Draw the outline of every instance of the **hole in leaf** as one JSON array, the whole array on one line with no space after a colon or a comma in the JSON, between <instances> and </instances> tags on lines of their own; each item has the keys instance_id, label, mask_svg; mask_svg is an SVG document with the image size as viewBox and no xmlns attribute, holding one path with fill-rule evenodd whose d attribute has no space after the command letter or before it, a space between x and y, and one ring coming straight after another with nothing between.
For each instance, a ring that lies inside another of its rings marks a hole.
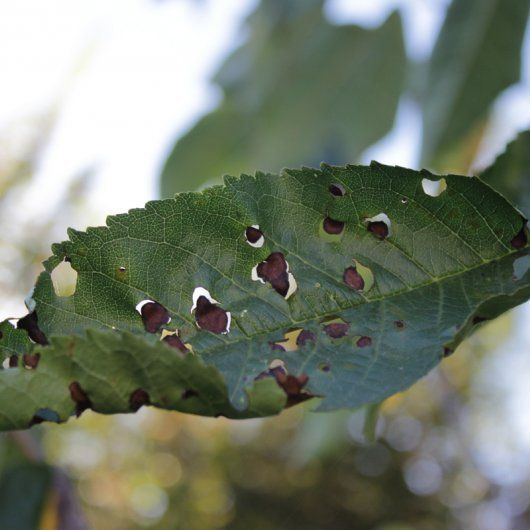
<instances>
[{"instance_id":1,"label":"hole in leaf","mask_svg":"<svg viewBox=\"0 0 530 530\"><path fill-rule=\"evenodd\" d=\"M48 421L49 422L60 423L60 418L58 413L48 408L42 408L37 410L37 411L32 418L29 424L29 427Z\"/></svg>"},{"instance_id":2,"label":"hole in leaf","mask_svg":"<svg viewBox=\"0 0 530 530\"><path fill-rule=\"evenodd\" d=\"M47 339L43 332L39 329L37 313L34 310L33 312L18 320L17 325L17 329L23 329L27 332L30 339L34 342L41 345L47 345L49 344Z\"/></svg>"},{"instance_id":3,"label":"hole in leaf","mask_svg":"<svg viewBox=\"0 0 530 530\"><path fill-rule=\"evenodd\" d=\"M526 224L527 220L523 219L523 225L521 229L514 237L511 241L510 243L513 248L518 249L524 248L527 244L528 240L526 228Z\"/></svg>"},{"instance_id":4,"label":"hole in leaf","mask_svg":"<svg viewBox=\"0 0 530 530\"><path fill-rule=\"evenodd\" d=\"M401 203L405 205L408 204L408 199L406 197L402 197L401 199Z\"/></svg>"},{"instance_id":5,"label":"hole in leaf","mask_svg":"<svg viewBox=\"0 0 530 530\"><path fill-rule=\"evenodd\" d=\"M84 411L89 408L92 408L92 403L88 396L76 380L69 385L69 389L71 398L76 404L76 416L79 417L82 413Z\"/></svg>"},{"instance_id":6,"label":"hole in leaf","mask_svg":"<svg viewBox=\"0 0 530 530\"><path fill-rule=\"evenodd\" d=\"M331 183L328 189L330 193L334 196L339 197L341 197L345 195L345 189L343 185L339 183Z\"/></svg>"},{"instance_id":7,"label":"hole in leaf","mask_svg":"<svg viewBox=\"0 0 530 530\"><path fill-rule=\"evenodd\" d=\"M2 363L2 367L5 369L13 368L18 367L18 355L12 355L9 357L5 358L3 362Z\"/></svg>"},{"instance_id":8,"label":"hole in leaf","mask_svg":"<svg viewBox=\"0 0 530 530\"><path fill-rule=\"evenodd\" d=\"M140 314L142 318L145 330L150 333L157 333L163 325L168 324L171 320L169 313L162 305L157 302L150 300L145 300L136 305L136 309Z\"/></svg>"},{"instance_id":9,"label":"hole in leaf","mask_svg":"<svg viewBox=\"0 0 530 530\"><path fill-rule=\"evenodd\" d=\"M129 402L131 410L135 412L145 405L150 405L150 399L149 395L144 389L139 388L134 391L130 394Z\"/></svg>"},{"instance_id":10,"label":"hole in leaf","mask_svg":"<svg viewBox=\"0 0 530 530\"><path fill-rule=\"evenodd\" d=\"M38 353L34 353L36 354L24 354L23 357L23 366L27 369L36 369L39 363L40 359L40 354Z\"/></svg>"},{"instance_id":11,"label":"hole in leaf","mask_svg":"<svg viewBox=\"0 0 530 530\"><path fill-rule=\"evenodd\" d=\"M431 180L424 177L421 182L424 193L432 197L437 197L443 193L447 188L446 179L442 177L438 180Z\"/></svg>"},{"instance_id":12,"label":"hole in leaf","mask_svg":"<svg viewBox=\"0 0 530 530\"><path fill-rule=\"evenodd\" d=\"M292 352L298 350L299 345L300 347L299 339L301 335L304 331L302 328L295 328L287 331L284 335L284 339L276 342L270 342L271 348L272 350Z\"/></svg>"},{"instance_id":13,"label":"hole in leaf","mask_svg":"<svg viewBox=\"0 0 530 530\"><path fill-rule=\"evenodd\" d=\"M121 265L118 269L118 271L122 273L126 272L126 267L122 266Z\"/></svg>"},{"instance_id":14,"label":"hole in leaf","mask_svg":"<svg viewBox=\"0 0 530 530\"><path fill-rule=\"evenodd\" d=\"M259 225L253 225L246 228L245 233L245 237L247 242L253 247L257 248L261 248L264 244L264 238L263 234L259 228Z\"/></svg>"},{"instance_id":15,"label":"hole in leaf","mask_svg":"<svg viewBox=\"0 0 530 530\"><path fill-rule=\"evenodd\" d=\"M357 346L361 348L371 346L372 342L372 341L371 337L367 336L362 336L356 341Z\"/></svg>"},{"instance_id":16,"label":"hole in leaf","mask_svg":"<svg viewBox=\"0 0 530 530\"><path fill-rule=\"evenodd\" d=\"M336 318L323 323L324 325L323 329L326 334L330 337L334 339L338 339L343 337L347 335L349 331L350 327L349 323L339 318Z\"/></svg>"},{"instance_id":17,"label":"hole in leaf","mask_svg":"<svg viewBox=\"0 0 530 530\"><path fill-rule=\"evenodd\" d=\"M283 254L279 252L274 252L264 261L255 266L252 270L251 276L254 281L268 282L280 295L287 299L296 291L297 285L294 277L289 271L289 266Z\"/></svg>"},{"instance_id":18,"label":"hole in leaf","mask_svg":"<svg viewBox=\"0 0 530 530\"><path fill-rule=\"evenodd\" d=\"M205 289L201 287L197 287L194 291L193 296L193 303L191 311L195 311L195 317L197 326L201 329L209 331L218 334L226 334L230 331L231 317L231 313L226 311L217 305L217 301L211 297L210 293Z\"/></svg>"},{"instance_id":19,"label":"hole in leaf","mask_svg":"<svg viewBox=\"0 0 530 530\"><path fill-rule=\"evenodd\" d=\"M67 297L71 296L75 293L77 284L78 274L72 267L70 261L65 260L55 267L51 273L51 278L55 293L58 297Z\"/></svg>"},{"instance_id":20,"label":"hole in leaf","mask_svg":"<svg viewBox=\"0 0 530 530\"><path fill-rule=\"evenodd\" d=\"M368 231L372 233L376 237L380 239L385 239L392 235L391 226L391 221L385 213L381 213L373 217L366 219L365 222L367 226Z\"/></svg>"}]
</instances>

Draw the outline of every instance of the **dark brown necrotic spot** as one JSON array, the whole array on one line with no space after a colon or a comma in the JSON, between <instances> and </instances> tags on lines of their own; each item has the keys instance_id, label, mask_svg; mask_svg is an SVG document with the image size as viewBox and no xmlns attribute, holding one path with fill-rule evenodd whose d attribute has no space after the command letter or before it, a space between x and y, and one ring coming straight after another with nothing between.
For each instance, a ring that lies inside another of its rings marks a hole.
<instances>
[{"instance_id":1,"label":"dark brown necrotic spot","mask_svg":"<svg viewBox=\"0 0 530 530\"><path fill-rule=\"evenodd\" d=\"M289 280L287 263L283 254L279 252L271 253L266 260L258 265L256 270L258 277L264 281L269 282L274 289L281 295L285 297L287 295L289 288Z\"/></svg>"},{"instance_id":2,"label":"dark brown necrotic spot","mask_svg":"<svg viewBox=\"0 0 530 530\"><path fill-rule=\"evenodd\" d=\"M443 357L446 358L450 356L454 353L454 350L451 349L447 347L444 348Z\"/></svg>"},{"instance_id":3,"label":"dark brown necrotic spot","mask_svg":"<svg viewBox=\"0 0 530 530\"><path fill-rule=\"evenodd\" d=\"M401 320L397 320L393 322L395 326L398 330L402 330L405 326L403 321Z\"/></svg>"},{"instance_id":4,"label":"dark brown necrotic spot","mask_svg":"<svg viewBox=\"0 0 530 530\"><path fill-rule=\"evenodd\" d=\"M9 357L9 366L10 368L14 368L18 366L18 355L13 355Z\"/></svg>"},{"instance_id":5,"label":"dark brown necrotic spot","mask_svg":"<svg viewBox=\"0 0 530 530\"><path fill-rule=\"evenodd\" d=\"M168 335L164 337L163 342L164 342L173 348L177 349L182 352L186 354L189 350L188 349L182 341L176 334L171 334L173 335Z\"/></svg>"},{"instance_id":6,"label":"dark brown necrotic spot","mask_svg":"<svg viewBox=\"0 0 530 530\"><path fill-rule=\"evenodd\" d=\"M197 300L195 312L196 322L199 328L218 334L225 333L227 332L229 323L229 317L227 312L220 307L212 303L204 296L200 296Z\"/></svg>"},{"instance_id":7,"label":"dark brown necrotic spot","mask_svg":"<svg viewBox=\"0 0 530 530\"><path fill-rule=\"evenodd\" d=\"M330 370L330 366L327 364L321 364L320 366L319 364L319 369L324 372L329 372Z\"/></svg>"},{"instance_id":8,"label":"dark brown necrotic spot","mask_svg":"<svg viewBox=\"0 0 530 530\"><path fill-rule=\"evenodd\" d=\"M141 314L145 330L150 333L155 333L159 331L161 327L170 321L170 315L166 308L157 302L152 301L144 304L141 308Z\"/></svg>"},{"instance_id":9,"label":"dark brown necrotic spot","mask_svg":"<svg viewBox=\"0 0 530 530\"><path fill-rule=\"evenodd\" d=\"M69 385L69 389L71 398L76 404L76 416L78 417L87 409L92 408L92 403L90 399L79 383L80 382L74 381Z\"/></svg>"},{"instance_id":10,"label":"dark brown necrotic spot","mask_svg":"<svg viewBox=\"0 0 530 530\"><path fill-rule=\"evenodd\" d=\"M139 388L134 391L130 394L129 402L131 410L135 412L145 405L150 405L150 399L149 395L144 389Z\"/></svg>"},{"instance_id":11,"label":"dark brown necrotic spot","mask_svg":"<svg viewBox=\"0 0 530 530\"><path fill-rule=\"evenodd\" d=\"M386 223L382 221L376 221L372 222L369 222L367 226L368 231L375 235L378 239L384 239L388 237L389 231L388 227Z\"/></svg>"},{"instance_id":12,"label":"dark brown necrotic spot","mask_svg":"<svg viewBox=\"0 0 530 530\"><path fill-rule=\"evenodd\" d=\"M346 336L350 328L350 324L343 322L334 322L336 323L331 323L324 326L324 332L329 336L336 339Z\"/></svg>"},{"instance_id":13,"label":"dark brown necrotic spot","mask_svg":"<svg viewBox=\"0 0 530 530\"><path fill-rule=\"evenodd\" d=\"M4 332L0 331L0 341L3 337L3 333Z\"/></svg>"},{"instance_id":14,"label":"dark brown necrotic spot","mask_svg":"<svg viewBox=\"0 0 530 530\"><path fill-rule=\"evenodd\" d=\"M528 241L527 237L526 228L526 220L523 220L523 225L521 229L514 237L511 241L511 246L516 249L520 249L525 247L526 246Z\"/></svg>"},{"instance_id":15,"label":"dark brown necrotic spot","mask_svg":"<svg viewBox=\"0 0 530 530\"><path fill-rule=\"evenodd\" d=\"M360 274L354 266L349 266L351 267L346 268L343 275L343 279L346 285L352 289L360 291L364 289L365 284L364 280Z\"/></svg>"},{"instance_id":16,"label":"dark brown necrotic spot","mask_svg":"<svg viewBox=\"0 0 530 530\"><path fill-rule=\"evenodd\" d=\"M263 233L259 229L252 226L246 228L245 232L246 238L250 243L257 243L262 236L263 236Z\"/></svg>"},{"instance_id":17,"label":"dark brown necrotic spot","mask_svg":"<svg viewBox=\"0 0 530 530\"><path fill-rule=\"evenodd\" d=\"M338 235L342 233L344 229L345 223L341 221L334 220L329 217L326 217L323 222L323 230L327 233L333 235Z\"/></svg>"},{"instance_id":18,"label":"dark brown necrotic spot","mask_svg":"<svg viewBox=\"0 0 530 530\"><path fill-rule=\"evenodd\" d=\"M371 346L372 342L372 341L371 337L367 336L361 336L357 341L357 346L361 348Z\"/></svg>"},{"instance_id":19,"label":"dark brown necrotic spot","mask_svg":"<svg viewBox=\"0 0 530 530\"><path fill-rule=\"evenodd\" d=\"M473 317L472 321L472 325L476 325L478 324L489 320L489 318L476 315L478 316Z\"/></svg>"},{"instance_id":20,"label":"dark brown necrotic spot","mask_svg":"<svg viewBox=\"0 0 530 530\"><path fill-rule=\"evenodd\" d=\"M198 397L199 395L195 390L191 389L187 389L182 393L181 398L184 399L189 399L193 397Z\"/></svg>"},{"instance_id":21,"label":"dark brown necrotic spot","mask_svg":"<svg viewBox=\"0 0 530 530\"><path fill-rule=\"evenodd\" d=\"M43 332L39 329L37 313L34 310L33 312L18 320L17 327L19 329L23 329L27 332L30 339L34 342L41 345L47 345L49 344L47 339Z\"/></svg>"},{"instance_id":22,"label":"dark brown necrotic spot","mask_svg":"<svg viewBox=\"0 0 530 530\"><path fill-rule=\"evenodd\" d=\"M314 333L308 330L302 330L298 336L296 340L296 344L299 346L303 346L307 343L310 342L314 342L316 341L316 337Z\"/></svg>"},{"instance_id":23,"label":"dark brown necrotic spot","mask_svg":"<svg viewBox=\"0 0 530 530\"><path fill-rule=\"evenodd\" d=\"M34 353L36 354L24 354L23 357L23 366L29 369L36 369L39 363L40 358L40 354L38 353ZM10 360L10 364L11 366L11 362Z\"/></svg>"},{"instance_id":24,"label":"dark brown necrotic spot","mask_svg":"<svg viewBox=\"0 0 530 530\"><path fill-rule=\"evenodd\" d=\"M283 389L287 396L286 408L292 406L307 400L314 396L310 393L304 390L305 387L309 379L307 375L303 374L296 376L287 374L282 371L276 371L273 373L279 386Z\"/></svg>"},{"instance_id":25,"label":"dark brown necrotic spot","mask_svg":"<svg viewBox=\"0 0 530 530\"><path fill-rule=\"evenodd\" d=\"M339 183L333 183L329 186L328 190L332 195L337 197L341 197L345 195L345 189L343 185Z\"/></svg>"}]
</instances>

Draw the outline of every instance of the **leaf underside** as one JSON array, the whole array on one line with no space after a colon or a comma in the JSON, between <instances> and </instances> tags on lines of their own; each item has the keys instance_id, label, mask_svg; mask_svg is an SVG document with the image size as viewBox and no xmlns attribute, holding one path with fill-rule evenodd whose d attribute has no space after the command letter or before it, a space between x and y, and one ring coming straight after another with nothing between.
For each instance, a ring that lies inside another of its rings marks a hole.
<instances>
[{"instance_id":1,"label":"leaf underside","mask_svg":"<svg viewBox=\"0 0 530 530\"><path fill-rule=\"evenodd\" d=\"M525 218L508 201L476 177L445 176L446 190L436 197L425 194L422 179L438 180L432 174L374 164L369 167L355 166L286 170L280 175L225 177L225 184L199 193L184 193L108 219L106 227L90 228L85 232L69 230L69 241L55 245L28 303L32 318L19 321L17 330L7 321L0 324L0 353L4 361L0 376L0 429L18 429L46 420L61 421L88 408L104 413L131 412L146 404L203 415L238 418L267 416L310 397L320 397L319 410L355 407L382 399L406 388L428 372L479 324L529 299L530 279ZM56 295L52 282L51 271L65 259L78 273L76 292L67 298ZM298 286L288 297L271 272L271 255L280 256ZM135 307L147 299L169 317L155 325ZM228 334L207 331L211 308L221 319L230 313L231 323ZM192 312L194 291L200 286L218 302L199 302ZM181 348L173 348L160 339L177 330ZM256 225L263 244L251 244L248 228Z\"/></svg>"}]
</instances>

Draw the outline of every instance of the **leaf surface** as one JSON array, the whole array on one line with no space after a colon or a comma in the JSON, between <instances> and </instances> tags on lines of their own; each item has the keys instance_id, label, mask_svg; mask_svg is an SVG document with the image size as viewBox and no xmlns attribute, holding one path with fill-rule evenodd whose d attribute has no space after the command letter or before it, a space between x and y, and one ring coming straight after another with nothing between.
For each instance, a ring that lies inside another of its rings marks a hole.
<instances>
[{"instance_id":1,"label":"leaf surface","mask_svg":"<svg viewBox=\"0 0 530 530\"><path fill-rule=\"evenodd\" d=\"M319 410L355 407L382 399L411 385L454 349L477 325L527 300L530 292L526 221L509 202L477 178L446 175L444 191L437 197L424 192L425 179L437 181L433 174L374 164L369 167L354 166L284 171L281 175L225 177L225 184L197 193L184 193L108 219L106 227L69 232L70 240L55 246L28 304L33 320L25 319L23 327L41 344L32 345L25 330L3 323L0 351L5 359L18 352L19 366L0 371L0 428L21 428L42 420L62 420L89 407L103 413L126 412L147 404L204 415L223 415L236 418L268 415L313 396L319 396ZM76 292L70 297L56 296L50 274L65 258L78 273ZM161 339L178 329L179 348L172 348ZM139 312L137 305L147 300L154 304ZM193 353L180 351L185 344Z\"/></svg>"}]
</instances>

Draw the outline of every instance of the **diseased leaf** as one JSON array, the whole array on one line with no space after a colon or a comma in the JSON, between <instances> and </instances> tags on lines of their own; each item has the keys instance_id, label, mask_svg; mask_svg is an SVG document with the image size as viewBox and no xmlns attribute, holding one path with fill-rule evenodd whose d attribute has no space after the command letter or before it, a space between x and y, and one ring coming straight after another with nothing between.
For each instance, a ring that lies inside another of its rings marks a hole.
<instances>
[{"instance_id":1,"label":"diseased leaf","mask_svg":"<svg viewBox=\"0 0 530 530\"><path fill-rule=\"evenodd\" d=\"M204 117L176 144L165 165L161 179L162 196L169 196L176 192L197 189L206 182L216 181L223 174L254 173L257 168L268 171L278 171L284 166L298 166L303 163L317 165L323 160L335 163L345 163L356 159L363 150L383 136L392 126L404 80L406 62L400 17L396 12L380 28L369 30L354 26L335 26L327 22L322 13L322 1L276 0L262 2L249 21L250 36L247 42L229 57L214 80L224 91L224 99L218 108Z\"/></svg>"},{"instance_id":2,"label":"diseased leaf","mask_svg":"<svg viewBox=\"0 0 530 530\"><path fill-rule=\"evenodd\" d=\"M503 194L510 200L520 207L526 216L530 215L530 131L526 131L519 134L517 138L507 146L506 151L498 157L494 164L484 171L481 176L482 179Z\"/></svg>"},{"instance_id":3,"label":"diseased leaf","mask_svg":"<svg viewBox=\"0 0 530 530\"><path fill-rule=\"evenodd\" d=\"M488 109L497 96L506 88L520 79L521 65L521 49L530 7L530 0L454 0L450 6L430 63L424 97L424 136L423 161L436 169L445 169L450 163L448 158L458 147L468 143L464 141L487 117Z\"/></svg>"},{"instance_id":4,"label":"diseased leaf","mask_svg":"<svg viewBox=\"0 0 530 530\"><path fill-rule=\"evenodd\" d=\"M144 208L108 218L106 227L69 232L70 240L55 246L34 290L24 330L13 330L4 322L0 350L5 359L18 351L19 366L0 371L0 428L22 428L43 420L63 420L88 408L105 413L133 411L147 404L204 415L223 415L235 418L269 415L316 396L321 411L377 402L420 379L479 324L528 299L530 292L526 221L510 203L479 179L449 175L434 197L424 191L425 182L438 180L433 174L373 164L369 167L354 166L284 171L281 175L225 177L225 185L149 203ZM75 293L67 298L56 295L51 278L52 270L66 259L79 274ZM341 226L340 234L322 233L325 218ZM27 335L21 347L21 332L41 340L33 346Z\"/></svg>"}]
</instances>

